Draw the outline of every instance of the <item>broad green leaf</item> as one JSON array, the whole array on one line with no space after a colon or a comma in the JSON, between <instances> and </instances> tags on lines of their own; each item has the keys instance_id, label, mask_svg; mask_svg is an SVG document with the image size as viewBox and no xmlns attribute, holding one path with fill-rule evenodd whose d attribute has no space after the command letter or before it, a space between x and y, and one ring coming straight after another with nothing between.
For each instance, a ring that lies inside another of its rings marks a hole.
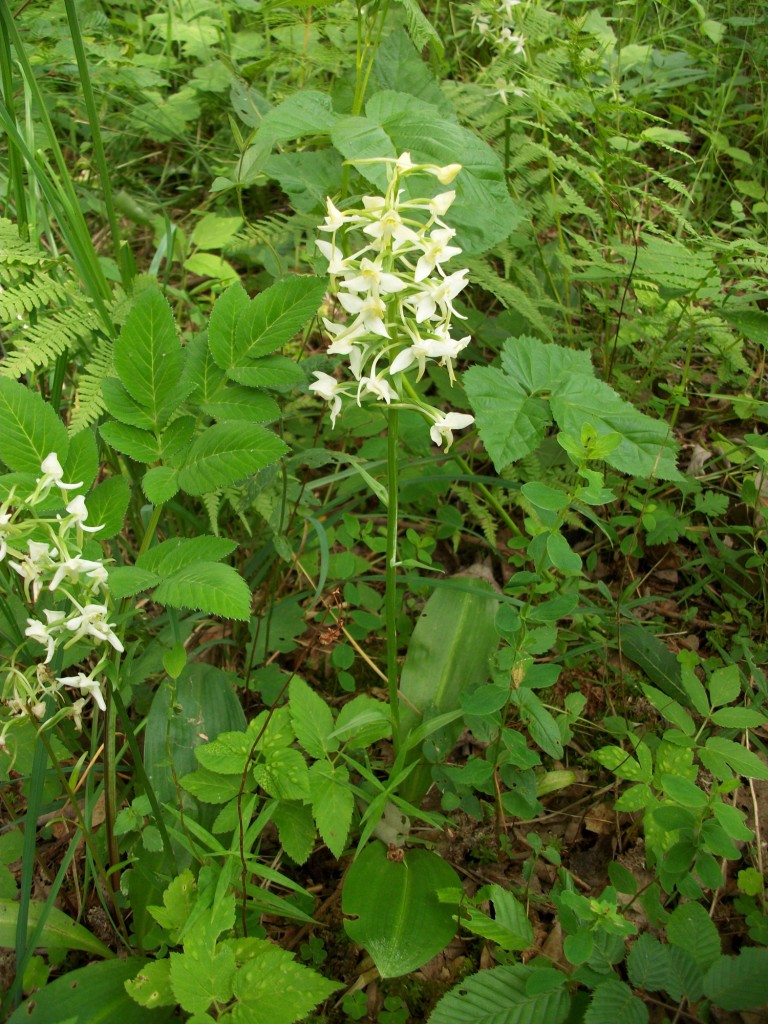
<instances>
[{"instance_id":1,"label":"broad green leaf","mask_svg":"<svg viewBox=\"0 0 768 1024\"><path fill-rule=\"evenodd\" d=\"M625 983L612 979L600 984L595 991L584 1018L584 1024L618 1024L648 1024L649 1015L647 1007L632 991Z\"/></svg>"},{"instance_id":2,"label":"broad green leaf","mask_svg":"<svg viewBox=\"0 0 768 1024\"><path fill-rule=\"evenodd\" d=\"M600 436L613 433L621 434L622 442L605 458L608 463L621 471L634 476L659 478L663 480L681 479L675 462L676 444L670 436L670 428L665 422L649 417L621 398L610 386L595 378L582 375L574 375L560 380L550 395L551 413L560 428L579 438L583 425L590 424Z\"/></svg>"},{"instance_id":3,"label":"broad green leaf","mask_svg":"<svg viewBox=\"0 0 768 1024\"><path fill-rule=\"evenodd\" d=\"M81 950L93 956L111 958L115 954L84 927L71 919L67 914L55 907L46 907L42 901L30 900L28 909L27 938L31 938L41 919L45 920L37 945L46 948L55 948L67 950ZM0 902L0 948L15 949L19 904L17 900L3 899Z\"/></svg>"},{"instance_id":4,"label":"broad green leaf","mask_svg":"<svg viewBox=\"0 0 768 1024\"><path fill-rule=\"evenodd\" d=\"M210 213L203 216L194 227L190 240L191 244L202 250L215 250L224 248L236 235L243 225L243 219L239 216L223 216L219 214Z\"/></svg>"},{"instance_id":5,"label":"broad green leaf","mask_svg":"<svg viewBox=\"0 0 768 1024\"><path fill-rule=\"evenodd\" d=\"M209 561L220 561L235 550L236 543L225 538L210 536L198 536L192 538L176 537L152 546L137 558L136 563L137 567L160 574L168 574L200 560Z\"/></svg>"},{"instance_id":6,"label":"broad green leaf","mask_svg":"<svg viewBox=\"0 0 768 1024\"><path fill-rule=\"evenodd\" d=\"M629 753L622 748L614 745L610 745L601 748L593 753L592 755L601 765L614 773L617 777L631 781L646 782L650 781L650 774L642 769L640 763Z\"/></svg>"},{"instance_id":7,"label":"broad green leaf","mask_svg":"<svg viewBox=\"0 0 768 1024\"><path fill-rule=\"evenodd\" d=\"M335 857L340 858L346 845L354 808L354 798L347 768L343 764L332 765L325 760L312 763L309 774L313 813L321 837Z\"/></svg>"},{"instance_id":8,"label":"broad green leaf","mask_svg":"<svg viewBox=\"0 0 768 1024\"><path fill-rule=\"evenodd\" d=\"M707 911L699 903L689 902L680 905L673 911L667 923L667 937L670 944L686 951L694 960L702 972L706 971L720 956L721 947L719 934Z\"/></svg>"},{"instance_id":9,"label":"broad green leaf","mask_svg":"<svg viewBox=\"0 0 768 1024\"><path fill-rule=\"evenodd\" d=\"M521 492L532 505L542 509L558 512L568 507L569 503L568 494L561 488L554 488L539 481L532 481L522 485Z\"/></svg>"},{"instance_id":10,"label":"broad green leaf","mask_svg":"<svg viewBox=\"0 0 768 1024\"><path fill-rule=\"evenodd\" d=\"M678 803L685 807L701 810L708 805L708 795L694 783L682 777L662 773L661 780L665 794Z\"/></svg>"},{"instance_id":11,"label":"broad green leaf","mask_svg":"<svg viewBox=\"0 0 768 1024\"><path fill-rule=\"evenodd\" d=\"M250 732L238 731L226 731L203 745L196 747L195 752L196 759L201 766L215 772L242 776L254 744L254 737Z\"/></svg>"},{"instance_id":12,"label":"broad green leaf","mask_svg":"<svg viewBox=\"0 0 768 1024\"><path fill-rule=\"evenodd\" d=\"M8 1024L91 1024L113 1024L118 1021L122 1024L163 1024L176 1016L176 1007L149 1010L132 999L123 986L148 964L144 958L130 957L124 960L118 959L91 963L84 967L66 973L34 993L30 998L20 1005L9 1019Z\"/></svg>"},{"instance_id":13,"label":"broad green leaf","mask_svg":"<svg viewBox=\"0 0 768 1024\"><path fill-rule=\"evenodd\" d=\"M203 803L218 804L224 804L237 797L241 786L241 776L226 776L212 772L208 768L190 772L180 779L180 786Z\"/></svg>"},{"instance_id":14,"label":"broad green leaf","mask_svg":"<svg viewBox=\"0 0 768 1024\"><path fill-rule=\"evenodd\" d=\"M334 195L338 189L338 184L343 174L343 161L339 152L333 147L324 150L312 151L274 153L263 165L264 173L278 182L291 201L291 205L299 212L312 214L316 218L317 210L325 207L326 197Z\"/></svg>"},{"instance_id":15,"label":"broad green leaf","mask_svg":"<svg viewBox=\"0 0 768 1024\"><path fill-rule=\"evenodd\" d=\"M305 801L310 798L310 777L304 757L298 750L286 747L263 751L267 758L265 762L258 763L254 766L253 773L257 782L268 794L281 800L294 800Z\"/></svg>"},{"instance_id":16,"label":"broad green leaf","mask_svg":"<svg viewBox=\"0 0 768 1024\"><path fill-rule=\"evenodd\" d=\"M247 584L233 567L213 562L198 561L191 565L185 566L164 579L154 592L154 600L159 603L181 608L188 608L228 618L246 620L250 617L251 594Z\"/></svg>"},{"instance_id":17,"label":"broad green leaf","mask_svg":"<svg viewBox=\"0 0 768 1024\"><path fill-rule=\"evenodd\" d=\"M504 965L487 970L483 970L462 980L455 988L440 999L428 1020L428 1024L562 1024L568 1015L570 1007L570 997L564 988L541 992L529 991L529 982L537 973L534 968L522 965Z\"/></svg>"},{"instance_id":18,"label":"broad green leaf","mask_svg":"<svg viewBox=\"0 0 768 1024\"><path fill-rule=\"evenodd\" d=\"M738 956L722 956L712 964L704 979L704 995L717 1006L730 1011L745 1011L754 1010L768 1005L768 990L765 985L768 974L768 948L744 947Z\"/></svg>"},{"instance_id":19,"label":"broad green leaf","mask_svg":"<svg viewBox=\"0 0 768 1024\"><path fill-rule=\"evenodd\" d=\"M254 954L236 974L234 986L235 1003L230 1014L231 1024L290 1024L305 1019L312 1009L339 989L344 987L342 983L328 980L313 970L295 962L290 953L265 940L254 940L250 942L262 942L262 952Z\"/></svg>"},{"instance_id":20,"label":"broad green leaf","mask_svg":"<svg viewBox=\"0 0 768 1024\"><path fill-rule=\"evenodd\" d=\"M575 965L586 963L592 955L594 946L594 933L587 927L581 927L576 931L568 935L565 940L563 948L565 955L569 962Z\"/></svg>"},{"instance_id":21,"label":"broad green leaf","mask_svg":"<svg viewBox=\"0 0 768 1024\"><path fill-rule=\"evenodd\" d=\"M361 694L344 704L339 712L335 727L330 735L337 739L349 749L363 749L382 739L391 736L391 723L388 708L367 695Z\"/></svg>"},{"instance_id":22,"label":"broad green leaf","mask_svg":"<svg viewBox=\"0 0 768 1024\"><path fill-rule=\"evenodd\" d=\"M758 711L750 708L731 707L720 708L712 714L711 719L714 723L725 728L735 728L739 729L756 728L767 723L768 721L765 715Z\"/></svg>"},{"instance_id":23,"label":"broad green leaf","mask_svg":"<svg viewBox=\"0 0 768 1024\"><path fill-rule=\"evenodd\" d=\"M645 626L635 621L621 622L617 635L617 642L622 655L635 663L655 685L671 698L688 705L687 694L681 683L681 667L670 649Z\"/></svg>"},{"instance_id":24,"label":"broad green leaf","mask_svg":"<svg viewBox=\"0 0 768 1024\"><path fill-rule=\"evenodd\" d=\"M568 349L562 346L543 342L535 337L523 335L505 339L501 357L501 365L504 372L528 394L547 394L562 379L576 375L595 376L589 352Z\"/></svg>"},{"instance_id":25,"label":"broad green leaf","mask_svg":"<svg viewBox=\"0 0 768 1024\"><path fill-rule=\"evenodd\" d=\"M272 819L277 827L281 845L287 854L299 865L303 864L307 861L313 850L316 838L316 830L311 807L297 801L281 801L276 807L272 815Z\"/></svg>"},{"instance_id":26,"label":"broad green leaf","mask_svg":"<svg viewBox=\"0 0 768 1024\"><path fill-rule=\"evenodd\" d=\"M453 589L449 586L438 587L428 600L414 628L401 674L400 692L404 695L400 713L401 736L406 737L418 726L438 716L460 709L463 695L473 692L485 682L490 672L490 660L498 645L495 617L499 604L491 584L485 578L454 576L454 582L462 585L462 589ZM400 789L405 800L418 803L432 782L429 767L418 767ZM445 757L449 754L461 730L461 723L457 720L433 738ZM411 755L414 760L419 752L414 748Z\"/></svg>"},{"instance_id":27,"label":"broad green leaf","mask_svg":"<svg viewBox=\"0 0 768 1024\"><path fill-rule=\"evenodd\" d=\"M675 700L656 688L649 685L641 683L641 688L646 697L658 712L686 736L692 737L696 731L694 722L688 713Z\"/></svg>"},{"instance_id":28,"label":"broad green leaf","mask_svg":"<svg viewBox=\"0 0 768 1024\"><path fill-rule=\"evenodd\" d=\"M247 420L253 422L268 422L279 418L280 408L273 398L245 387L231 385L221 390L212 400L202 404L202 409L206 414L219 421L232 420Z\"/></svg>"},{"instance_id":29,"label":"broad green leaf","mask_svg":"<svg viewBox=\"0 0 768 1024\"><path fill-rule=\"evenodd\" d=\"M455 113L450 102L442 91L439 84L404 30L398 27L378 45L374 62L374 75L381 89L404 90L418 99L436 106L445 118L454 119Z\"/></svg>"},{"instance_id":30,"label":"broad green leaf","mask_svg":"<svg viewBox=\"0 0 768 1024\"><path fill-rule=\"evenodd\" d=\"M160 448L155 435L143 429L115 421L108 421L99 427L99 431L104 441L112 448L137 462L147 464L157 462L160 458Z\"/></svg>"},{"instance_id":31,"label":"broad green leaf","mask_svg":"<svg viewBox=\"0 0 768 1024\"><path fill-rule=\"evenodd\" d=\"M217 365L209 348L208 333L202 333L194 336L185 348L186 359L183 374L186 389L201 403L211 400L225 383L226 379L225 371ZM218 301L222 301L223 295Z\"/></svg>"},{"instance_id":32,"label":"broad green leaf","mask_svg":"<svg viewBox=\"0 0 768 1024\"><path fill-rule=\"evenodd\" d=\"M166 959L160 959L146 964L138 973L135 978L126 980L124 984L126 990L133 1000L143 1007L151 1009L161 1006L176 1006L177 1001L172 990L170 980L170 961Z\"/></svg>"},{"instance_id":33,"label":"broad green leaf","mask_svg":"<svg viewBox=\"0 0 768 1024\"><path fill-rule=\"evenodd\" d=\"M546 430L552 421L548 403L538 397L529 397L518 384L498 369L490 367L472 367L462 377L469 401L475 416L479 435L498 473L535 450L544 438Z\"/></svg>"},{"instance_id":34,"label":"broad green leaf","mask_svg":"<svg viewBox=\"0 0 768 1024\"><path fill-rule=\"evenodd\" d=\"M741 841L750 842L754 840L754 833L745 825L745 813L733 805L717 800L713 806L713 812L717 821L731 839Z\"/></svg>"},{"instance_id":35,"label":"broad green leaf","mask_svg":"<svg viewBox=\"0 0 768 1024\"><path fill-rule=\"evenodd\" d=\"M164 460L168 460L188 445L191 440L196 426L194 416L181 416L173 421L161 434L159 444L161 455Z\"/></svg>"},{"instance_id":36,"label":"broad green leaf","mask_svg":"<svg viewBox=\"0 0 768 1024\"><path fill-rule=\"evenodd\" d=\"M124 424L152 431L154 425L153 418L146 409L132 398L118 379L114 378L106 378L101 381L102 394L107 411L114 419Z\"/></svg>"},{"instance_id":37,"label":"broad green leaf","mask_svg":"<svg viewBox=\"0 0 768 1024\"><path fill-rule=\"evenodd\" d=\"M154 573L138 567L113 567L108 570L110 591L113 597L118 599L135 595L156 585L161 577Z\"/></svg>"},{"instance_id":38,"label":"broad green leaf","mask_svg":"<svg viewBox=\"0 0 768 1024\"><path fill-rule=\"evenodd\" d=\"M194 955L190 952L178 953L174 952L170 953L170 979L174 995L183 1009L190 1013L203 1013L215 1002L225 1004L232 998L236 967L234 952L230 946L222 945L211 955Z\"/></svg>"},{"instance_id":39,"label":"broad green leaf","mask_svg":"<svg viewBox=\"0 0 768 1024\"><path fill-rule=\"evenodd\" d=\"M546 548L547 554L554 568L568 575L580 575L582 568L581 557L572 548L564 536L559 532L551 532L547 538Z\"/></svg>"},{"instance_id":40,"label":"broad green leaf","mask_svg":"<svg viewBox=\"0 0 768 1024\"><path fill-rule=\"evenodd\" d=\"M86 500L86 505L88 512L87 525L91 526L102 525L103 529L94 535L98 541L107 540L115 536L122 530L130 498L130 488L123 477L117 476L108 478L98 485L88 496Z\"/></svg>"},{"instance_id":41,"label":"broad green leaf","mask_svg":"<svg viewBox=\"0 0 768 1024\"><path fill-rule=\"evenodd\" d=\"M338 116L333 112L331 98L324 92L305 89L294 93L281 103L271 109L263 118L259 130L259 136L277 142L289 141L301 137L329 133Z\"/></svg>"},{"instance_id":42,"label":"broad green leaf","mask_svg":"<svg viewBox=\"0 0 768 1024\"><path fill-rule=\"evenodd\" d=\"M247 422L227 422L217 424L209 428L194 441L187 455L185 464L179 471L179 483L181 488L191 495L202 495L238 481L253 474L278 460L289 449L283 441L264 428Z\"/></svg>"},{"instance_id":43,"label":"broad green leaf","mask_svg":"<svg viewBox=\"0 0 768 1024\"><path fill-rule=\"evenodd\" d=\"M630 980L635 987L644 989L649 992L665 990L669 975L669 961L667 948L656 939L647 934L642 934L632 946L627 961L627 968Z\"/></svg>"},{"instance_id":44,"label":"broad green leaf","mask_svg":"<svg viewBox=\"0 0 768 1024\"><path fill-rule=\"evenodd\" d=\"M533 928L522 904L510 893L498 885L493 884L483 890L483 895L490 899L493 905L494 917L471 910L467 911L467 921L462 914L462 925L470 931L498 944L502 949L522 951L527 949L533 944L534 938Z\"/></svg>"},{"instance_id":45,"label":"broad green leaf","mask_svg":"<svg viewBox=\"0 0 768 1024\"><path fill-rule=\"evenodd\" d=\"M525 723L534 742L551 757L558 759L563 756L563 747L559 729L555 720L551 714L544 706L538 697L531 689L521 688L510 693L511 702L519 706L521 718Z\"/></svg>"},{"instance_id":46,"label":"broad green leaf","mask_svg":"<svg viewBox=\"0 0 768 1024\"><path fill-rule=\"evenodd\" d=\"M768 780L768 766L756 753L733 741L720 737L711 737L706 741L705 748L725 760L736 775L763 780Z\"/></svg>"},{"instance_id":47,"label":"broad green leaf","mask_svg":"<svg viewBox=\"0 0 768 1024\"><path fill-rule=\"evenodd\" d=\"M51 405L45 402L39 393L3 376L0 380L0 458L12 471L33 473L38 478L41 474L41 463L50 453L56 453L63 467L67 456L69 443L66 429Z\"/></svg>"},{"instance_id":48,"label":"broad green leaf","mask_svg":"<svg viewBox=\"0 0 768 1024\"><path fill-rule=\"evenodd\" d=\"M711 702L713 707L718 707L736 701L740 695L741 691L740 675L738 665L731 664L717 669L709 677L707 684Z\"/></svg>"},{"instance_id":49,"label":"broad green leaf","mask_svg":"<svg viewBox=\"0 0 768 1024\"><path fill-rule=\"evenodd\" d=\"M685 997L694 1002L702 996L704 971L688 950L672 945L665 947L668 951L669 973L666 985L666 991L674 1001L678 1002Z\"/></svg>"},{"instance_id":50,"label":"broad green leaf","mask_svg":"<svg viewBox=\"0 0 768 1024\"><path fill-rule=\"evenodd\" d=\"M228 371L228 377L248 387L257 388L266 388L281 392L287 391L299 384L304 384L306 380L305 372L290 358L278 355L274 355L261 358L248 367L234 367Z\"/></svg>"},{"instance_id":51,"label":"broad green leaf","mask_svg":"<svg viewBox=\"0 0 768 1024\"><path fill-rule=\"evenodd\" d=\"M160 466L147 470L142 479L142 488L148 501L154 505L161 505L168 501L177 493L179 488L176 470L165 466Z\"/></svg>"},{"instance_id":52,"label":"broad green leaf","mask_svg":"<svg viewBox=\"0 0 768 1024\"><path fill-rule=\"evenodd\" d=\"M183 359L174 319L170 306L157 288L149 287L138 296L115 343L114 350L114 365L120 381L131 397L145 409L155 425L160 426L180 400Z\"/></svg>"},{"instance_id":53,"label":"broad green leaf","mask_svg":"<svg viewBox=\"0 0 768 1024\"><path fill-rule=\"evenodd\" d=\"M248 365L260 357L269 355L289 341L316 313L323 300L327 287L326 279L303 275L294 275L279 281L255 297L239 315L235 331L235 348L231 365L239 367Z\"/></svg>"},{"instance_id":54,"label":"broad green leaf","mask_svg":"<svg viewBox=\"0 0 768 1024\"><path fill-rule=\"evenodd\" d=\"M67 456L61 463L63 468L65 482L80 483L86 492L91 486L99 469L99 455L95 435L91 429L84 429L70 438Z\"/></svg>"},{"instance_id":55,"label":"broad green leaf","mask_svg":"<svg viewBox=\"0 0 768 1024\"><path fill-rule=\"evenodd\" d=\"M211 356L220 369L224 371L235 365L235 353L236 349L235 336L237 322L240 316L250 305L248 294L239 282L235 282L216 300L211 313L208 334L208 344ZM223 373L215 388L208 390L203 377L203 399L207 400L217 390L223 379ZM195 362L198 378L204 373L205 361L198 357Z\"/></svg>"},{"instance_id":56,"label":"broad green leaf","mask_svg":"<svg viewBox=\"0 0 768 1024\"><path fill-rule=\"evenodd\" d=\"M306 752L313 758L323 758L325 754L337 750L339 745L338 740L329 738L334 726L333 715L327 703L298 676L294 676L291 680L289 688L289 703L292 720L297 739Z\"/></svg>"},{"instance_id":57,"label":"broad green leaf","mask_svg":"<svg viewBox=\"0 0 768 1024\"><path fill-rule=\"evenodd\" d=\"M163 892L163 906L152 906L148 908L152 916L169 935L170 940L175 944L180 940L181 933L186 926L197 899L197 885L193 874L189 869L185 869L173 879Z\"/></svg>"},{"instance_id":58,"label":"broad green leaf","mask_svg":"<svg viewBox=\"0 0 768 1024\"><path fill-rule=\"evenodd\" d=\"M342 895L345 930L352 940L363 946L370 955L383 977L398 977L417 969L448 945L455 935L454 907L439 903L437 890L461 886L459 880L452 868L435 853L421 849L409 849L401 862L388 860L386 846L375 840L363 849L347 872Z\"/></svg>"}]
</instances>

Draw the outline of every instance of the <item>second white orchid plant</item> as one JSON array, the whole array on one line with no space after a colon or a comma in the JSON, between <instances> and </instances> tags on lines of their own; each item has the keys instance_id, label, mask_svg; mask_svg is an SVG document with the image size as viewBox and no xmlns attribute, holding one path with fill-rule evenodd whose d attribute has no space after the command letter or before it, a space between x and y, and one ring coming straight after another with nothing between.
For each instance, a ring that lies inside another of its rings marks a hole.
<instances>
[{"instance_id":1,"label":"second white orchid plant","mask_svg":"<svg viewBox=\"0 0 768 1024\"><path fill-rule=\"evenodd\" d=\"M323 319L331 341L328 354L347 357L349 374L341 379L317 370L310 389L330 404L331 421L334 426L347 401L355 401L359 406L368 395L388 409L386 600L387 677L395 747L399 747L399 683L397 635L398 425L398 410L415 410L427 420L432 441L448 450L454 442L454 431L465 429L475 421L471 414L437 409L422 397L414 386L424 375L429 360L445 368L453 385L455 361L470 342L470 336L454 337L453 318L463 319L452 303L467 284L467 269L448 270L444 265L463 252L454 242L456 232L444 220L457 194L449 189L431 197L404 198L403 180L412 175L432 175L441 186L451 185L462 165L414 164L408 151L395 158L375 158L352 163L385 163L388 183L383 196L362 196L362 207L338 209L328 197L326 218L319 231L331 236L315 243L327 260L332 289L342 314L337 320Z\"/></svg>"}]
</instances>

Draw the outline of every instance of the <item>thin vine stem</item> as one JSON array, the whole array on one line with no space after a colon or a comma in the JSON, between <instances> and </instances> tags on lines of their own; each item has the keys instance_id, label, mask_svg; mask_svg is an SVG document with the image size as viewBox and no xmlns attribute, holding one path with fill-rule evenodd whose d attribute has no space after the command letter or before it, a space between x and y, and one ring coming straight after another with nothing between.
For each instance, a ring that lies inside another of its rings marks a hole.
<instances>
[{"instance_id":1,"label":"thin vine stem","mask_svg":"<svg viewBox=\"0 0 768 1024\"><path fill-rule=\"evenodd\" d=\"M396 757L400 745L399 681L397 627L398 596L397 585L398 483L398 411L391 408L388 419L387 475L388 489L386 554L385 600L387 673L389 700L392 720L394 749Z\"/></svg>"}]
</instances>

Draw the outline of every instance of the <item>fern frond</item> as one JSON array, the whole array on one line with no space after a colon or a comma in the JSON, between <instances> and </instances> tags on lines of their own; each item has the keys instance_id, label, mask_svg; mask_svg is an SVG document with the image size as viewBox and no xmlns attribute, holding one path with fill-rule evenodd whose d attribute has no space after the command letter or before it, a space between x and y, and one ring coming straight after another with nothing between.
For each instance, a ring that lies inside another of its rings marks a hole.
<instances>
[{"instance_id":1,"label":"fern frond","mask_svg":"<svg viewBox=\"0 0 768 1024\"><path fill-rule=\"evenodd\" d=\"M208 515L210 528L214 535L218 537L220 535L219 531L218 518L221 502L221 495L217 492L212 492L201 496L201 500L205 508Z\"/></svg>"},{"instance_id":2,"label":"fern frond","mask_svg":"<svg viewBox=\"0 0 768 1024\"><path fill-rule=\"evenodd\" d=\"M0 321L8 322L17 319L23 318L31 311L55 302L64 302L70 293L66 286L49 277L34 276L33 280L18 284L14 287L4 289L0 294Z\"/></svg>"},{"instance_id":3,"label":"fern frond","mask_svg":"<svg viewBox=\"0 0 768 1024\"><path fill-rule=\"evenodd\" d=\"M456 486L455 491L456 495L463 501L477 522L491 548L497 551L497 526L490 511L485 503L479 500L470 487Z\"/></svg>"},{"instance_id":4,"label":"fern frond","mask_svg":"<svg viewBox=\"0 0 768 1024\"><path fill-rule=\"evenodd\" d=\"M472 279L479 284L502 303L505 307L518 313L547 338L551 340L553 335L551 326L528 295L512 282L503 280L483 261L471 259L467 261Z\"/></svg>"},{"instance_id":5,"label":"fern frond","mask_svg":"<svg viewBox=\"0 0 768 1024\"><path fill-rule=\"evenodd\" d=\"M6 265L21 264L30 267L48 265L57 261L52 256L35 245L20 238L16 224L5 218L0 218L0 265Z\"/></svg>"},{"instance_id":6,"label":"fern frond","mask_svg":"<svg viewBox=\"0 0 768 1024\"><path fill-rule=\"evenodd\" d=\"M106 377L114 375L113 354L112 342L103 338L100 347L96 349L91 360L86 365L78 382L74 407L69 426L69 432L73 435L84 429L98 419L105 407L102 392L101 382Z\"/></svg>"}]
</instances>

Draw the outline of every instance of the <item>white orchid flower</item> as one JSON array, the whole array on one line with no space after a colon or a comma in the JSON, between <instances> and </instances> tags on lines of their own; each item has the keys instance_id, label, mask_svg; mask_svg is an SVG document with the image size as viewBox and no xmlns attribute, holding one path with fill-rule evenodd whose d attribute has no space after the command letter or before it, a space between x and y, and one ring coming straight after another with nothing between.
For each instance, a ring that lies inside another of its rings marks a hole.
<instances>
[{"instance_id":1,"label":"white orchid flower","mask_svg":"<svg viewBox=\"0 0 768 1024\"><path fill-rule=\"evenodd\" d=\"M62 685L72 688L76 688L87 695L91 696L102 712L106 712L106 704L98 681L88 676L83 671L74 676L57 677L57 682Z\"/></svg>"},{"instance_id":2,"label":"white orchid flower","mask_svg":"<svg viewBox=\"0 0 768 1024\"><path fill-rule=\"evenodd\" d=\"M430 427L430 435L434 443L438 445L445 443L446 451L450 449L453 442L453 431L466 428L474 422L474 417L468 414L449 413L442 416L438 416Z\"/></svg>"},{"instance_id":3,"label":"white orchid flower","mask_svg":"<svg viewBox=\"0 0 768 1024\"><path fill-rule=\"evenodd\" d=\"M320 397L326 400L331 404L330 412L332 429L335 428L335 423L342 406L342 394L339 393L341 386L340 382L332 376L320 371L313 371L314 375L317 379L315 382L309 385L309 390L314 392Z\"/></svg>"}]
</instances>

